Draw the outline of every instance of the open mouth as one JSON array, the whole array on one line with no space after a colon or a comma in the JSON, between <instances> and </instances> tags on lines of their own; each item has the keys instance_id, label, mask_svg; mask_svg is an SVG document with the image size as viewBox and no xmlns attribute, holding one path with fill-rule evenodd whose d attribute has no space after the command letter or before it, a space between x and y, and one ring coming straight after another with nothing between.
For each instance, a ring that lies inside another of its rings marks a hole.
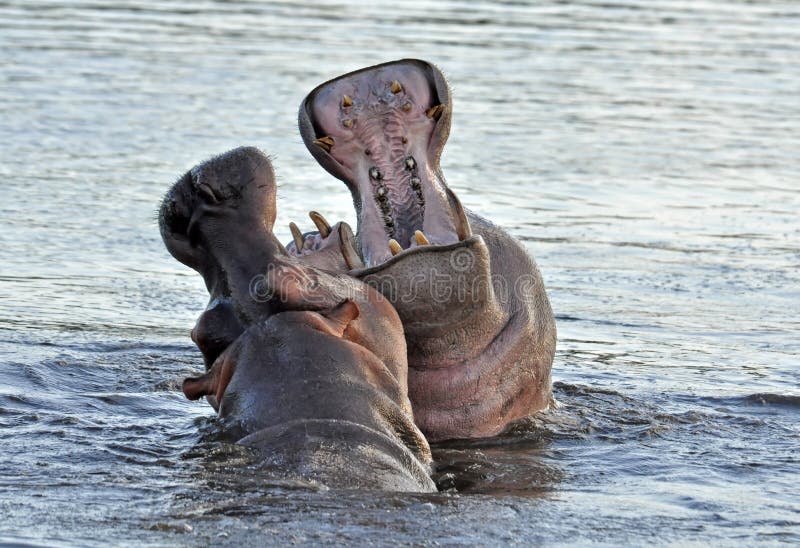
<instances>
[{"instance_id":1,"label":"open mouth","mask_svg":"<svg viewBox=\"0 0 800 548\"><path fill-rule=\"evenodd\" d=\"M300 129L307 147L328 171L345 182L353 193L358 219L358 244L366 268L377 266L413 248L430 245L450 245L468 239L472 233L461 203L444 183L438 160L450 127L450 92L444 77L436 67L420 60L401 60L350 73L320 85L307 96L300 107Z\"/></svg>"}]
</instances>

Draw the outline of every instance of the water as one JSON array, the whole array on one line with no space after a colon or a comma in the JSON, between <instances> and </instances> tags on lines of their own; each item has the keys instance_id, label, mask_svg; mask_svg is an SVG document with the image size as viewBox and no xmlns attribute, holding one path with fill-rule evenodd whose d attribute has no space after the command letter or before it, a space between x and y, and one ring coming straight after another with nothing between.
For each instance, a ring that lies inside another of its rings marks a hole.
<instances>
[{"instance_id":1,"label":"water","mask_svg":"<svg viewBox=\"0 0 800 548\"><path fill-rule=\"evenodd\" d=\"M649 1L513 2L323 2L262 4L245 2L45 2L0 0L0 441L0 540L47 544L206 544L217 541L524 543L740 543L800 541L800 372L800 218L800 6L794 2ZM208 406L184 400L178 383L202 365L187 335L206 298L200 277L175 262L163 248L153 216L161 195L180 173L201 160L238 145L255 144L273 155L279 179L279 235L288 242L291 219L310 229L307 208L354 223L349 194L307 154L295 126L296 109L307 90L330 77L370 64L410 56L438 63L453 83L456 115L442 166L462 201L522 239L541 266L559 326L559 344L553 374L559 407L498 440L446 444L436 449L443 495L421 496L330 493L263 479L250 468L254 456L226 442Z\"/></svg>"}]
</instances>

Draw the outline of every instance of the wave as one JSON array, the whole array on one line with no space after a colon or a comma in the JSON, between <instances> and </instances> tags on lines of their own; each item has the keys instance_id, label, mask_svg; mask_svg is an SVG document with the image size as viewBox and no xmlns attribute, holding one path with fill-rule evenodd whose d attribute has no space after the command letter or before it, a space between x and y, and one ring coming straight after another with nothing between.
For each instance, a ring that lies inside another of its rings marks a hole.
<instances>
[{"instance_id":1,"label":"wave","mask_svg":"<svg viewBox=\"0 0 800 548\"><path fill-rule=\"evenodd\" d=\"M742 401L747 404L754 405L769 405L784 406L794 408L800 408L800 396L796 395L789 395L769 393L756 393L742 398Z\"/></svg>"}]
</instances>

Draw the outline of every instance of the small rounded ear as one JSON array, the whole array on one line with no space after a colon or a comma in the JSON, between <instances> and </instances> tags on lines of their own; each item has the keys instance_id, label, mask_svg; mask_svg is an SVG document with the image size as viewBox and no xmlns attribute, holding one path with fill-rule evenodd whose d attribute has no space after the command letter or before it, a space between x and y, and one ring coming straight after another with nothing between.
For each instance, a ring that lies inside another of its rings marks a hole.
<instances>
[{"instance_id":1,"label":"small rounded ear","mask_svg":"<svg viewBox=\"0 0 800 548\"><path fill-rule=\"evenodd\" d=\"M199 377L185 379L182 384L182 390L188 400L196 400L204 396L213 396L218 403L223 399L225 391L234 373L236 364L236 357L238 349L235 342L219 356L207 373Z\"/></svg>"},{"instance_id":2,"label":"small rounded ear","mask_svg":"<svg viewBox=\"0 0 800 548\"><path fill-rule=\"evenodd\" d=\"M210 372L199 377L187 378L182 382L182 390L187 399L192 400L197 400L206 395L214 395L216 391L215 388L216 382L215 377L217 376Z\"/></svg>"},{"instance_id":3,"label":"small rounded ear","mask_svg":"<svg viewBox=\"0 0 800 548\"><path fill-rule=\"evenodd\" d=\"M347 299L335 307L319 313L321 317L322 321L318 323L315 323L314 327L322 331L337 337L342 337L346 329L351 322L358 318L360 314L360 310L357 304L351 299Z\"/></svg>"}]
</instances>

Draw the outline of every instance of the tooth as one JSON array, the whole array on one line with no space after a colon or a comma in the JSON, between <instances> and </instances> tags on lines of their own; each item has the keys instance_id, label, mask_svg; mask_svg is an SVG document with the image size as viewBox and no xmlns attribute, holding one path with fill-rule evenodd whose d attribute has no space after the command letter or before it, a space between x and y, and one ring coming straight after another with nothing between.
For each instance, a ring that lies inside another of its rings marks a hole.
<instances>
[{"instance_id":1,"label":"tooth","mask_svg":"<svg viewBox=\"0 0 800 548\"><path fill-rule=\"evenodd\" d=\"M389 248L393 256L394 256L402 252L403 250L399 243L396 240L392 238L393 239L389 239Z\"/></svg>"},{"instance_id":2,"label":"tooth","mask_svg":"<svg viewBox=\"0 0 800 548\"><path fill-rule=\"evenodd\" d=\"M318 230L322 238L327 238L331 231L331 227L324 217L319 213L315 211L310 211L309 216L314 223Z\"/></svg>"},{"instance_id":3,"label":"tooth","mask_svg":"<svg viewBox=\"0 0 800 548\"><path fill-rule=\"evenodd\" d=\"M351 97L345 94L342 98L342 106L345 107L349 107L353 105L353 102Z\"/></svg>"},{"instance_id":4,"label":"tooth","mask_svg":"<svg viewBox=\"0 0 800 548\"><path fill-rule=\"evenodd\" d=\"M344 119L342 122L342 123L345 127L350 128L353 126L353 120L351 119Z\"/></svg>"},{"instance_id":5,"label":"tooth","mask_svg":"<svg viewBox=\"0 0 800 548\"><path fill-rule=\"evenodd\" d=\"M402 87L400 83L396 80L394 80L391 84L391 90L393 94L396 94L402 91Z\"/></svg>"},{"instance_id":6,"label":"tooth","mask_svg":"<svg viewBox=\"0 0 800 548\"><path fill-rule=\"evenodd\" d=\"M331 148L333 147L335 142L333 138L329 136L324 137L320 138L313 141L316 145L322 148L328 152L330 152Z\"/></svg>"},{"instance_id":7,"label":"tooth","mask_svg":"<svg viewBox=\"0 0 800 548\"><path fill-rule=\"evenodd\" d=\"M437 120L440 116L444 109L444 105L440 104L429 108L426 112L426 116L433 119Z\"/></svg>"},{"instance_id":8,"label":"tooth","mask_svg":"<svg viewBox=\"0 0 800 548\"><path fill-rule=\"evenodd\" d=\"M455 217L456 231L460 242L472 236L472 230L463 207L460 201L450 188L446 188L447 197L453 213Z\"/></svg>"},{"instance_id":9,"label":"tooth","mask_svg":"<svg viewBox=\"0 0 800 548\"><path fill-rule=\"evenodd\" d=\"M411 186L415 188L415 189L420 187L421 185L421 180L419 177L413 176L415 177L411 177L410 182Z\"/></svg>"},{"instance_id":10,"label":"tooth","mask_svg":"<svg viewBox=\"0 0 800 548\"><path fill-rule=\"evenodd\" d=\"M376 180L380 180L384 177L380 171L377 167L371 167L369 171L369 174L371 178Z\"/></svg>"},{"instance_id":11,"label":"tooth","mask_svg":"<svg viewBox=\"0 0 800 548\"><path fill-rule=\"evenodd\" d=\"M351 227L346 223L342 222L339 227L340 250L341 250L345 262L350 270L361 268L365 266L362 260L355 249L355 240Z\"/></svg>"},{"instance_id":12,"label":"tooth","mask_svg":"<svg viewBox=\"0 0 800 548\"><path fill-rule=\"evenodd\" d=\"M402 109L407 112L408 112L411 110L412 106L410 102L405 102L407 103L403 104Z\"/></svg>"},{"instance_id":13,"label":"tooth","mask_svg":"<svg viewBox=\"0 0 800 548\"><path fill-rule=\"evenodd\" d=\"M290 254L287 249L286 246L284 246L282 242L278 242L279 246L278 248L280 253L285 256L291 255Z\"/></svg>"},{"instance_id":14,"label":"tooth","mask_svg":"<svg viewBox=\"0 0 800 548\"><path fill-rule=\"evenodd\" d=\"M424 245L430 245L429 241L425 236L422 231L418 230L416 230L414 234L415 242L416 240L417 245L421 246Z\"/></svg>"},{"instance_id":15,"label":"tooth","mask_svg":"<svg viewBox=\"0 0 800 548\"><path fill-rule=\"evenodd\" d=\"M412 170L416 167L416 163L414 158L412 157L414 156L408 156L405 160L405 164L406 168L410 171Z\"/></svg>"},{"instance_id":16,"label":"tooth","mask_svg":"<svg viewBox=\"0 0 800 548\"><path fill-rule=\"evenodd\" d=\"M300 254L303 249L304 239L302 233L294 222L290 222L289 226L295 245L297 253Z\"/></svg>"}]
</instances>

